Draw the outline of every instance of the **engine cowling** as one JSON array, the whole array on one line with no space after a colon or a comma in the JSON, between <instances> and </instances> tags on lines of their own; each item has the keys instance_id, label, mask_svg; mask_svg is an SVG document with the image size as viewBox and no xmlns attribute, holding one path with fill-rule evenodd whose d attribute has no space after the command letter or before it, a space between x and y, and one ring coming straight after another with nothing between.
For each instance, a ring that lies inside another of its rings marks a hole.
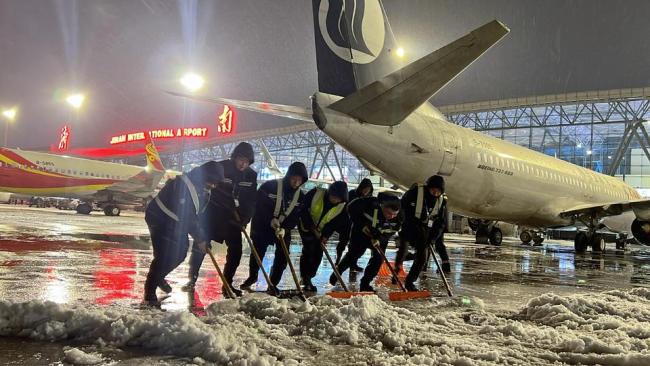
<instances>
[{"instance_id":1,"label":"engine cowling","mask_svg":"<svg viewBox=\"0 0 650 366\"><path fill-rule=\"evenodd\" d=\"M634 237L638 241L642 244L646 245L650 245L650 221L643 221L638 219L634 219L631 226L631 230Z\"/></svg>"}]
</instances>

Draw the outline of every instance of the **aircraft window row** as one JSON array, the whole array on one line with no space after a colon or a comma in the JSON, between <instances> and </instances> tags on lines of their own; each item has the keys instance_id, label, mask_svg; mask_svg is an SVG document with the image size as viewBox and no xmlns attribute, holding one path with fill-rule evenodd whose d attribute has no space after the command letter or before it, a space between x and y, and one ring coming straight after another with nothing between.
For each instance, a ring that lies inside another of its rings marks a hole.
<instances>
[{"instance_id":1,"label":"aircraft window row","mask_svg":"<svg viewBox=\"0 0 650 366\"><path fill-rule=\"evenodd\" d=\"M79 171L71 169L61 169L57 168L49 167L38 166L36 169L38 170L75 176L82 176L95 177L109 179L118 180L122 180L127 178L126 176L114 175L101 173L97 173L85 171ZM0 161L0 167L13 167L23 169L34 168L29 166L21 164L13 164L5 162Z\"/></svg>"}]
</instances>

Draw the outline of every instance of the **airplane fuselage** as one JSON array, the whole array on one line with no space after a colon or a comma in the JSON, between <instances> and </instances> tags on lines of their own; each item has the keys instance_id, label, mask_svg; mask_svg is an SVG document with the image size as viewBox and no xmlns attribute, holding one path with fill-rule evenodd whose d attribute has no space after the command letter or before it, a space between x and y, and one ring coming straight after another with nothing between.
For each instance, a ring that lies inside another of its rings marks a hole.
<instances>
[{"instance_id":1,"label":"airplane fuselage","mask_svg":"<svg viewBox=\"0 0 650 366\"><path fill-rule=\"evenodd\" d=\"M618 179L589 170L506 141L501 140L451 123L434 107L427 102L397 126L389 127L361 123L350 117L326 107L340 98L329 94L317 93L314 98L322 113L315 119L320 128L334 140L367 164L385 175L388 179L406 189L416 182L424 182L431 174L445 175L450 210L462 215L475 218L496 219L532 227L542 227L565 226L573 223L569 219L559 217L561 211L584 204L604 204L642 198L634 189Z\"/></svg>"}]
</instances>

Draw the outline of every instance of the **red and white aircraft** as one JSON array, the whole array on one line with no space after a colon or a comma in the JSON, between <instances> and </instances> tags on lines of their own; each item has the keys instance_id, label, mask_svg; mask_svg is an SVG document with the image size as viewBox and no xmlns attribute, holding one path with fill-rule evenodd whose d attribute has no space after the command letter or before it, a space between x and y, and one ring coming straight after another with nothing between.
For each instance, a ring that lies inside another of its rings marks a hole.
<instances>
[{"instance_id":1,"label":"red and white aircraft","mask_svg":"<svg viewBox=\"0 0 650 366\"><path fill-rule=\"evenodd\" d=\"M16 149L0 148L0 191L25 195L54 197L77 198L84 201L76 207L77 213L86 214L91 212L93 202L102 207L106 216L116 216L120 214L120 205L126 205L149 198L164 175L165 171L158 152L150 138L145 141L146 167L113 163L53 154Z\"/></svg>"}]
</instances>

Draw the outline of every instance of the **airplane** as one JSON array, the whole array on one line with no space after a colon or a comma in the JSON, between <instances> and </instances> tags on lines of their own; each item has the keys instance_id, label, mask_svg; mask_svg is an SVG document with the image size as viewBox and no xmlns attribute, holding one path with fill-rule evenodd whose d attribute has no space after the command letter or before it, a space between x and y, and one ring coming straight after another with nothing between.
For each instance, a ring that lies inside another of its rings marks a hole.
<instances>
[{"instance_id":1,"label":"airplane","mask_svg":"<svg viewBox=\"0 0 650 366\"><path fill-rule=\"evenodd\" d=\"M313 10L319 90L311 96L311 108L191 95L173 92L167 93L200 101L229 105L248 110L305 121L313 121L319 129L360 160L369 171L383 176L404 190L434 174L445 176L449 211L482 221L477 234L477 243L485 239L494 246L502 243L502 232L494 222L502 221L517 224L527 229L519 237L523 240L538 235L536 242L541 244L540 231L544 228L565 227L581 223L586 227L575 235L574 251L582 253L589 247L595 252L603 252L606 244L601 229L609 229L608 221L625 221L619 227L623 240L630 231L638 242L650 245L650 200L642 199L637 191L619 179L598 173L497 138L489 136L449 122L428 100L509 32L508 28L498 20L491 21L449 44L409 64L402 66L397 46L382 4L379 0L349 1L313 0Z\"/></svg>"},{"instance_id":2,"label":"airplane","mask_svg":"<svg viewBox=\"0 0 650 366\"><path fill-rule=\"evenodd\" d=\"M121 206L132 205L134 201L145 201L150 198L161 179L166 174L158 152L150 138L145 141L145 152L147 165L145 167L113 163L46 153L16 149L0 148L0 191L24 195L75 198L83 201L75 208L78 214L90 214L94 203L101 207L107 216L118 216L121 212Z\"/></svg>"}]
</instances>

